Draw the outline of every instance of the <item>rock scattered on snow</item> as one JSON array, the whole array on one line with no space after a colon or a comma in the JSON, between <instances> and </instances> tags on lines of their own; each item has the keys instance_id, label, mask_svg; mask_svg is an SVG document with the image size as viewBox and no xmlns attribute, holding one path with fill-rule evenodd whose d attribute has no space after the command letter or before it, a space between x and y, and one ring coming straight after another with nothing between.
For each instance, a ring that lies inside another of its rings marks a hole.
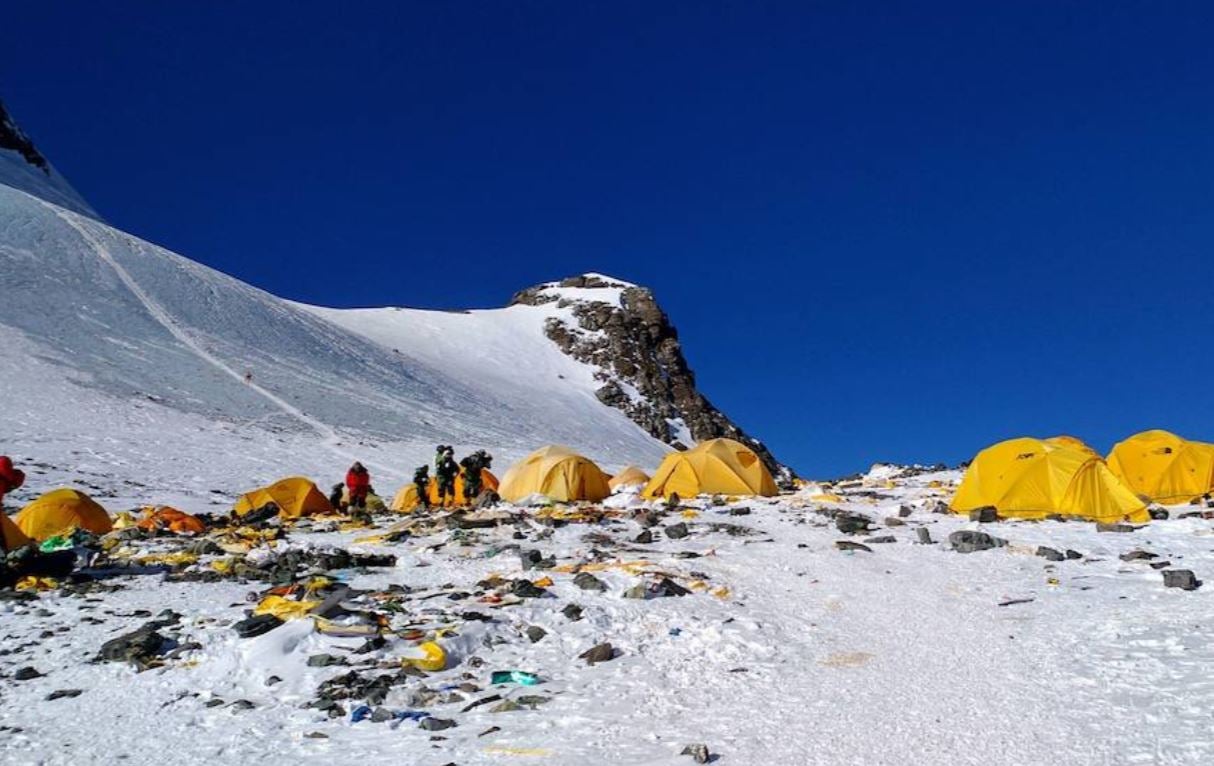
<instances>
[{"instance_id":1,"label":"rock scattered on snow","mask_svg":"<svg viewBox=\"0 0 1214 766\"><path fill-rule=\"evenodd\" d=\"M1190 591L1198 589L1202 584L1191 570L1163 570L1164 587L1175 588L1179 588L1183 590Z\"/></svg>"},{"instance_id":2,"label":"rock scattered on snow","mask_svg":"<svg viewBox=\"0 0 1214 766\"><path fill-rule=\"evenodd\" d=\"M835 546L840 550L845 551L859 551L872 552L871 548L864 544L845 540L840 540L835 542Z\"/></svg>"},{"instance_id":3,"label":"rock scattered on snow","mask_svg":"<svg viewBox=\"0 0 1214 766\"><path fill-rule=\"evenodd\" d=\"M959 530L949 535L949 542L958 553L969 553L987 550L1008 545L1007 541L990 535L986 533L970 530Z\"/></svg>"},{"instance_id":4,"label":"rock scattered on snow","mask_svg":"<svg viewBox=\"0 0 1214 766\"><path fill-rule=\"evenodd\" d=\"M1066 560L1067 556L1063 553L1053 548L1045 546L1038 546L1035 553L1036 556L1044 558L1050 561L1058 562Z\"/></svg>"},{"instance_id":5,"label":"rock scattered on snow","mask_svg":"<svg viewBox=\"0 0 1214 766\"><path fill-rule=\"evenodd\" d=\"M588 665L609 661L615 658L615 650L611 643L605 642L596 645L577 656L581 659L585 659Z\"/></svg>"}]
</instances>

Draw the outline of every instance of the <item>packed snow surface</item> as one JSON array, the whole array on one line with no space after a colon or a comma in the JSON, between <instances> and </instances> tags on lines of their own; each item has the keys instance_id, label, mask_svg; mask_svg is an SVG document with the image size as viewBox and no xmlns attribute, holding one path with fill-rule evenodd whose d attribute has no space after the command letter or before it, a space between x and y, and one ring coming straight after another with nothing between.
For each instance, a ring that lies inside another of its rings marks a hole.
<instances>
[{"instance_id":1,"label":"packed snow surface","mask_svg":"<svg viewBox=\"0 0 1214 766\"><path fill-rule=\"evenodd\" d=\"M353 668L308 666L309 656L334 654L368 677L400 665L414 642L391 636L384 647L354 654L363 640L322 636L305 617L256 638L239 638L232 629L267 582L168 582L162 573L114 578L120 590L81 596L48 591L31 603L1 603L6 643L0 673L33 666L43 677L0 681L0 760L10 763L203 764L208 762L418 764L689 764L682 747L704 742L723 764L1199 764L1212 762L1211 591L1166 589L1150 561L1121 561L1119 555L1142 549L1202 576L1211 572L1211 520L1173 518L1127 533L1108 533L1082 522L998 523L980 529L1009 541L1007 547L961 555L946 543L950 531L980 528L961 517L933 512L959 475L945 472L894 480L883 490L837 488L842 503L811 502L805 494L714 505L703 498L660 519L651 544L630 542L642 529L629 515L643 504L633 495L614 496L615 515L550 527L536 510L512 509L514 522L491 529L453 531L440 524L390 544L374 537L396 518L381 519L373 528L334 532L334 523L295 527L286 540L253 549L250 560L268 561L284 549L337 545L355 551L395 554L395 567L332 572L357 589L409 588L399 615L448 650L449 668L393 687L381 707L453 720L455 727L432 733L410 719L397 725L352 719L358 700L345 700L337 718L310 706L319 684ZM142 673L122 663L88 663L102 642L142 624L168 606L183 615L178 641L200 645ZM507 580L552 578L546 595L510 606L485 603L494 587L477 583L496 574ZM624 599L624 590L665 576L693 591L686 597ZM864 514L875 521L870 534L842 535L829 516L840 510ZM513 545L555 556L557 571L524 570ZM538 686L491 685L496 669L538 673ZM577 589L570 567L591 564L605 591ZM591 666L577 656L600 642L611 642L616 658ZM865 551L839 551L835 541L894 537ZM1034 555L1039 544L1084 557L1053 563ZM689 536L671 540L662 529L687 523ZM572 602L585 610L576 622L561 613ZM491 712L506 700L523 700L522 709ZM45 699L56 690L81 690L76 698ZM523 632L538 625L547 634L534 644ZM205 556L190 569L208 570L220 556ZM936 542L917 543L920 527Z\"/></svg>"}]
</instances>

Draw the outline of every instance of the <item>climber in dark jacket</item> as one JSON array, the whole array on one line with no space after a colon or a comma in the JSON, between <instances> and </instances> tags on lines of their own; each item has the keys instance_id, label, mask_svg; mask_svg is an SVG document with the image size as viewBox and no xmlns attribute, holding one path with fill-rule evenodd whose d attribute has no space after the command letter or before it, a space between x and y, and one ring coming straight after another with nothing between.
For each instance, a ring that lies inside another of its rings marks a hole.
<instances>
[{"instance_id":1,"label":"climber in dark jacket","mask_svg":"<svg viewBox=\"0 0 1214 766\"><path fill-rule=\"evenodd\" d=\"M488 469L492 461L492 456L483 450L479 450L462 459L460 463L464 470L463 474L464 480L464 497L468 503L474 503L481 493L483 476L482 471Z\"/></svg>"},{"instance_id":2,"label":"climber in dark jacket","mask_svg":"<svg viewBox=\"0 0 1214 766\"><path fill-rule=\"evenodd\" d=\"M430 506L428 489L430 481L429 470L429 465L422 465L416 469L413 479L417 493L419 502L423 508L428 510Z\"/></svg>"},{"instance_id":3,"label":"climber in dark jacket","mask_svg":"<svg viewBox=\"0 0 1214 766\"><path fill-rule=\"evenodd\" d=\"M455 480L460 468L455 460L453 446L440 446L435 463L435 476L437 483L437 493L440 506L445 506L449 495L453 503L456 499L455 490Z\"/></svg>"}]
</instances>

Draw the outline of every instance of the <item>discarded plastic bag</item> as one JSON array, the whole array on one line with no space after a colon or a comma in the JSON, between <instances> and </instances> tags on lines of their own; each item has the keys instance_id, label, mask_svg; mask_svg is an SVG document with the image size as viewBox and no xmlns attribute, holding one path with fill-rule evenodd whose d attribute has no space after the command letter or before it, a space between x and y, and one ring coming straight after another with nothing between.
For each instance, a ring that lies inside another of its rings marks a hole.
<instances>
[{"instance_id":1,"label":"discarded plastic bag","mask_svg":"<svg viewBox=\"0 0 1214 766\"><path fill-rule=\"evenodd\" d=\"M491 684L495 685L502 684L515 683L526 686L532 686L540 683L540 679L536 674L528 672L516 670L507 670L503 671L494 671L491 675Z\"/></svg>"}]
</instances>

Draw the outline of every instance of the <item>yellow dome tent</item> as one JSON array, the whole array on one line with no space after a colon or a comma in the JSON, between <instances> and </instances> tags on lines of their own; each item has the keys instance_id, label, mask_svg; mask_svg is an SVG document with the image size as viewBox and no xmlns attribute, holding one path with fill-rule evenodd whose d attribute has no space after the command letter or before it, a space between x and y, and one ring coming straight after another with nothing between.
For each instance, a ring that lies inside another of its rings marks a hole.
<instances>
[{"instance_id":1,"label":"yellow dome tent","mask_svg":"<svg viewBox=\"0 0 1214 766\"><path fill-rule=\"evenodd\" d=\"M642 470L634 465L630 465L621 471L609 480L609 488L614 491L627 486L646 486L651 478Z\"/></svg>"},{"instance_id":2,"label":"yellow dome tent","mask_svg":"<svg viewBox=\"0 0 1214 766\"><path fill-rule=\"evenodd\" d=\"M956 513L966 513L983 507L994 506L1001 516L1029 519L1038 519L1057 514L1104 522L1132 521L1144 522L1149 520L1144 504L1121 482L1098 456L1055 441L1030 438L1017 438L998 443L979 452L965 473L950 507Z\"/></svg>"},{"instance_id":3,"label":"yellow dome tent","mask_svg":"<svg viewBox=\"0 0 1214 766\"><path fill-rule=\"evenodd\" d=\"M1115 445L1108 458L1109 468L1131 489L1142 497L1165 504L1186 503L1210 491L1214 486L1214 445L1188 440L1163 430L1151 430L1136 434Z\"/></svg>"},{"instance_id":4,"label":"yellow dome tent","mask_svg":"<svg viewBox=\"0 0 1214 766\"><path fill-rule=\"evenodd\" d=\"M690 450L668 454L644 490L643 495L648 498L666 497L675 492L681 497L691 497L701 494L750 495L775 496L778 490L770 473L757 454L747 446L735 440L720 438L702 442Z\"/></svg>"},{"instance_id":5,"label":"yellow dome tent","mask_svg":"<svg viewBox=\"0 0 1214 766\"><path fill-rule=\"evenodd\" d=\"M271 502L275 503L280 509L280 516L287 518L295 518L305 515L334 512L334 510L326 497L312 481L302 477L288 477L265 487L251 491L243 495L237 500L234 510L237 515L242 516Z\"/></svg>"},{"instance_id":6,"label":"yellow dome tent","mask_svg":"<svg viewBox=\"0 0 1214 766\"><path fill-rule=\"evenodd\" d=\"M1099 453L1079 438L1068 435L1058 435L1058 436L1047 438L1044 441L1050 444L1079 450L1095 457L1101 457Z\"/></svg>"},{"instance_id":7,"label":"yellow dome tent","mask_svg":"<svg viewBox=\"0 0 1214 766\"><path fill-rule=\"evenodd\" d=\"M393 498L390 508L395 511L405 513L410 512L420 505L416 484L410 483L400 489ZM464 484L462 470L455 480L455 493L456 497L454 503L448 498L448 505L463 505L473 502L476 498L466 498L464 494ZM497 491L499 487L499 481L496 476L487 469L482 469L481 475L482 483L482 489L489 489ZM437 506L439 501L436 481L432 478L427 489L429 500L432 506Z\"/></svg>"},{"instance_id":8,"label":"yellow dome tent","mask_svg":"<svg viewBox=\"0 0 1214 766\"><path fill-rule=\"evenodd\" d=\"M503 476L498 492L508 502L516 502L532 494L540 494L558 502L587 501L596 502L610 495L609 478L596 464L566 447L558 446L548 446L534 452L512 466Z\"/></svg>"},{"instance_id":9,"label":"yellow dome tent","mask_svg":"<svg viewBox=\"0 0 1214 766\"><path fill-rule=\"evenodd\" d=\"M32 539L41 542L53 537L81 529L100 535L111 532L112 522L106 510L86 494L77 490L62 488L44 494L22 509L14 520L22 533Z\"/></svg>"},{"instance_id":10,"label":"yellow dome tent","mask_svg":"<svg viewBox=\"0 0 1214 766\"><path fill-rule=\"evenodd\" d=\"M0 550L7 552L23 546L29 543L30 539L7 515L0 511Z\"/></svg>"}]
</instances>

